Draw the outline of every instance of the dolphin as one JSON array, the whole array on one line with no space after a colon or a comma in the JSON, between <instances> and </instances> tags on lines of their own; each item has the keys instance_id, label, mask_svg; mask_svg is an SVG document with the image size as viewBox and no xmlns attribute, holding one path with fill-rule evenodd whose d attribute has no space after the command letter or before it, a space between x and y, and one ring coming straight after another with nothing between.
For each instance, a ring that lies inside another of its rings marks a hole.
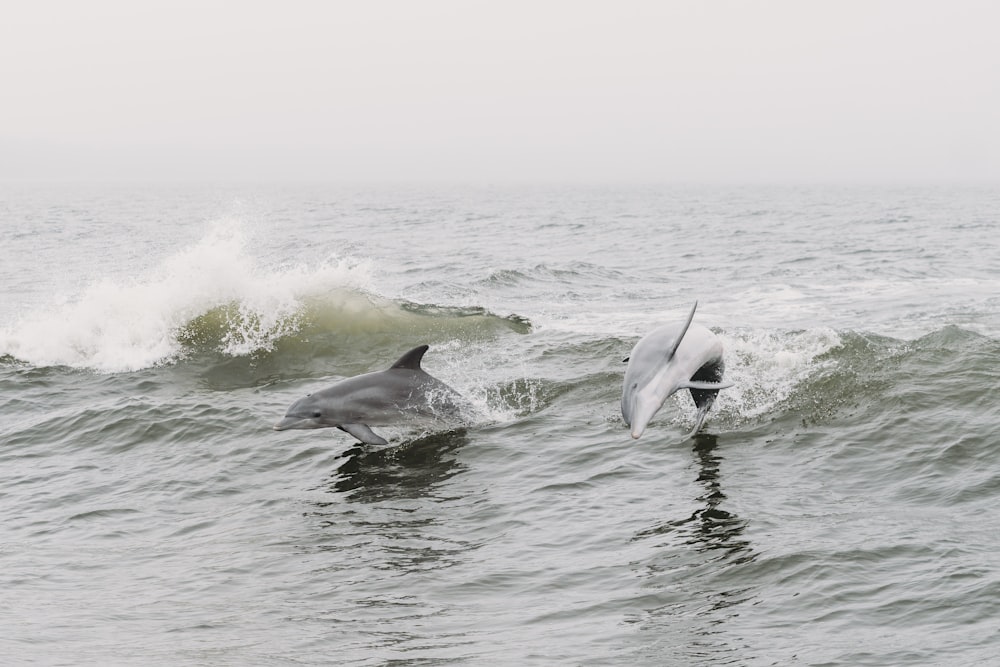
<instances>
[{"instance_id":1,"label":"dolphin","mask_svg":"<svg viewBox=\"0 0 1000 667\"><path fill-rule=\"evenodd\" d=\"M457 418L461 412L459 407L460 397L452 388L422 370L420 363L429 346L421 345L406 353L387 370L369 373L342 380L332 386L300 399L291 405L284 418L273 426L274 430L309 429L336 427L367 444L386 445L387 441L372 431L371 426L388 426L407 423L429 423L445 418Z\"/></svg>"},{"instance_id":2,"label":"dolphin","mask_svg":"<svg viewBox=\"0 0 1000 667\"><path fill-rule=\"evenodd\" d=\"M657 327L639 340L626 360L628 364L624 378L621 409L625 422L631 429L631 436L636 439L642 435L648 424L669 396L682 389L689 389L698 410L696 425L687 437L692 437L700 428L719 391L734 384L730 382L722 382L724 367L722 341L707 328L692 322L697 305L696 301L684 323Z\"/></svg>"}]
</instances>

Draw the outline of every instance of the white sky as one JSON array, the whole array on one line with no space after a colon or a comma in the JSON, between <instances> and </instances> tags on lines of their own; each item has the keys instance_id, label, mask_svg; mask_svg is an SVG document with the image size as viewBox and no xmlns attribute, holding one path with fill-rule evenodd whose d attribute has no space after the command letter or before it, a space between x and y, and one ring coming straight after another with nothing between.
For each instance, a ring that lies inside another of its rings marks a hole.
<instances>
[{"instance_id":1,"label":"white sky","mask_svg":"<svg viewBox=\"0 0 1000 667\"><path fill-rule=\"evenodd\" d=\"M347 181L861 182L1000 181L1000 3L991 1L807 0L576 1L372 0L251 2L94 0L72 1L7 2L0 16L0 179L330 180Z\"/></svg>"}]
</instances>

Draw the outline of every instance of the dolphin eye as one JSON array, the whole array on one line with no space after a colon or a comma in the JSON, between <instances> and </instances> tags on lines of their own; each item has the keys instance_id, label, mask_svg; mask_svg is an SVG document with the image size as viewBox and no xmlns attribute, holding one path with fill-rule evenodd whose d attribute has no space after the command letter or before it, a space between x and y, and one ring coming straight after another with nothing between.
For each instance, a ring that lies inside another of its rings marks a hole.
<instances>
[{"instance_id":1,"label":"dolphin eye","mask_svg":"<svg viewBox=\"0 0 1000 667\"><path fill-rule=\"evenodd\" d=\"M321 417L321 412L317 411L312 413L312 418L317 418L317 419Z\"/></svg>"}]
</instances>

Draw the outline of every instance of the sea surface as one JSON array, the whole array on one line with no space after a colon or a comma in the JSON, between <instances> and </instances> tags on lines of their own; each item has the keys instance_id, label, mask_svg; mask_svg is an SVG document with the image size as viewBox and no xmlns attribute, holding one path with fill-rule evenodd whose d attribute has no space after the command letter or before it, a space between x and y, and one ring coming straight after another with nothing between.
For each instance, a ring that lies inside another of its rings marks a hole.
<instances>
[{"instance_id":1,"label":"sea surface","mask_svg":"<svg viewBox=\"0 0 1000 667\"><path fill-rule=\"evenodd\" d=\"M985 187L181 186L4 184L0 189L0 659L4 665L997 665L1000 638L1000 187ZM339 430L272 431L292 401L346 377L386 368L408 349L427 343L423 368L464 395L471 404L458 426L376 429L390 445L366 447ZM687 440L696 410L687 392L672 395L641 439L632 440L619 411L625 357L644 332L682 319L697 300L696 321L714 330L725 344L728 381L700 434Z\"/></svg>"}]
</instances>

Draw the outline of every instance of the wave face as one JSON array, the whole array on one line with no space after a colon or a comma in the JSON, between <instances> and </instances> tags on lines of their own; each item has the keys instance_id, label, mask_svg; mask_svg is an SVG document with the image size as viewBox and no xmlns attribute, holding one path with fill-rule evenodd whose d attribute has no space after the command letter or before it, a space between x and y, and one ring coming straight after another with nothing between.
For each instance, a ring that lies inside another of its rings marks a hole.
<instances>
[{"instance_id":1,"label":"wave face","mask_svg":"<svg viewBox=\"0 0 1000 667\"><path fill-rule=\"evenodd\" d=\"M0 332L0 354L34 366L63 366L106 373L127 372L181 361L195 352L213 352L225 357L256 356L280 350L292 356L317 355L335 346L350 347L346 341L380 336L388 340L426 337L487 335L504 328L525 332L531 328L525 320L495 317L481 308L442 308L381 297L371 289L370 267L363 262L328 260L317 265L263 266L247 252L247 240L238 227L220 224L200 241L168 257L149 271L119 279L96 279L75 296L28 314Z\"/></svg>"},{"instance_id":2,"label":"wave face","mask_svg":"<svg viewBox=\"0 0 1000 667\"><path fill-rule=\"evenodd\" d=\"M994 190L263 188L229 190L38 188L4 190L0 239L0 616L0 649L11 664L329 664L386 664L873 665L990 664L1000 647L993 626L1000 609L1000 539L991 519L1000 494L995 432L1000 424L1000 300L992 236L1000 195ZM428 343L423 368L467 399L460 421L377 428L387 447L364 446L337 429L273 432L291 402L344 378L386 368L408 349ZM683 318L698 299L697 319L723 341L728 380L701 433L686 440L697 413L688 391L670 396L639 441L631 438L619 411L625 356L652 327Z\"/></svg>"}]
</instances>

